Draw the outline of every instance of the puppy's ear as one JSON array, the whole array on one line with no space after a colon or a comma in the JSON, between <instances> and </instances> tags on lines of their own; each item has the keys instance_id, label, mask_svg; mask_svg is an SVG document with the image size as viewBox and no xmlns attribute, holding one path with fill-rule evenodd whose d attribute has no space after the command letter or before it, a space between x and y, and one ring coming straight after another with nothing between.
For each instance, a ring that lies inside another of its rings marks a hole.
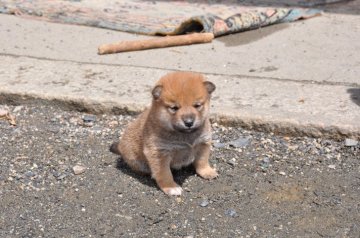
<instances>
[{"instance_id":1,"label":"puppy's ear","mask_svg":"<svg viewBox=\"0 0 360 238\"><path fill-rule=\"evenodd\" d=\"M205 81L204 84L205 87L209 94L211 94L216 88L216 87L213 83L209 81Z\"/></svg>"},{"instance_id":2,"label":"puppy's ear","mask_svg":"<svg viewBox=\"0 0 360 238\"><path fill-rule=\"evenodd\" d=\"M160 85L158 85L154 87L152 91L153 99L156 100L160 98L162 90L162 86Z\"/></svg>"}]
</instances>

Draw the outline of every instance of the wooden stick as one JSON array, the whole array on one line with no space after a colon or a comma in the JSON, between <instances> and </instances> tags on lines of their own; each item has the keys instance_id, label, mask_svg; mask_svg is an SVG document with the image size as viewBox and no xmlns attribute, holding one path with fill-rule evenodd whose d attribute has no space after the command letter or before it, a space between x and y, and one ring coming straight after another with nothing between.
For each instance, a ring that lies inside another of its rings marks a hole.
<instances>
[{"instance_id":1,"label":"wooden stick","mask_svg":"<svg viewBox=\"0 0 360 238\"><path fill-rule=\"evenodd\" d=\"M99 55L115 53L142 50L156 48L162 48L174 46L188 45L192 44L203 43L207 43L211 42L214 37L213 33L192 33L192 34L172 36L166 36L164 37L145 40L127 41L123 41L116 43L110 44L106 44L99 46L98 51Z\"/></svg>"}]
</instances>

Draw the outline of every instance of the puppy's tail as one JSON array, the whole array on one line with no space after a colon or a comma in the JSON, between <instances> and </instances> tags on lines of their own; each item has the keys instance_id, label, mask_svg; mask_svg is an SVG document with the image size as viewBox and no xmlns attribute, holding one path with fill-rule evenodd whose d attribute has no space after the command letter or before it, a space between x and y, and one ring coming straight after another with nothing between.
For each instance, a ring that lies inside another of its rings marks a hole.
<instances>
[{"instance_id":1,"label":"puppy's tail","mask_svg":"<svg viewBox=\"0 0 360 238\"><path fill-rule=\"evenodd\" d=\"M112 153L120 155L120 148L119 150L120 143L118 142L114 142L110 147L110 152L112 152Z\"/></svg>"}]
</instances>

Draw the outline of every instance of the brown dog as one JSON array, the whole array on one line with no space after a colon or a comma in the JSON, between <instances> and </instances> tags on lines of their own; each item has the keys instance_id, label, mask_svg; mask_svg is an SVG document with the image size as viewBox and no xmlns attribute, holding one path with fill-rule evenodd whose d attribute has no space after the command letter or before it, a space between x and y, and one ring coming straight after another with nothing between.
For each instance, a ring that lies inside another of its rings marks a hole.
<instances>
[{"instance_id":1,"label":"brown dog","mask_svg":"<svg viewBox=\"0 0 360 238\"><path fill-rule=\"evenodd\" d=\"M175 183L171 172L171 168L176 169L193 164L197 174L206 179L211 179L217 177L218 173L209 164L209 160L211 141L211 126L209 120L209 103L211 94L215 89L215 85L209 81L205 81L202 75L189 72L175 72L166 75L159 80L152 91L153 100L150 108L145 111L134 121L130 123L124 134L119 142L113 144L110 149L114 153L120 154L127 164L135 171L145 174L150 174L156 181L161 190L170 195L181 195L182 189Z\"/></svg>"}]
</instances>

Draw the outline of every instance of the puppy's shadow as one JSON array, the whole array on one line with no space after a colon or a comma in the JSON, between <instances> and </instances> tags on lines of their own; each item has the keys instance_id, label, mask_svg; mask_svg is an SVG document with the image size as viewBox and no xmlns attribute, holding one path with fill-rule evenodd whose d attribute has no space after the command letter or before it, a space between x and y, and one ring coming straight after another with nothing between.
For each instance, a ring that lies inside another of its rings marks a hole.
<instances>
[{"instance_id":1,"label":"puppy's shadow","mask_svg":"<svg viewBox=\"0 0 360 238\"><path fill-rule=\"evenodd\" d=\"M118 169L125 174L132 177L136 179L143 184L150 187L158 187L154 179L152 179L150 175L144 175L134 172L125 162L121 157L118 157L116 163L116 168ZM195 170L190 164L190 166L183 168L180 170L172 170L172 173L175 181L178 185L182 186L183 184L189 176L191 176L195 175Z\"/></svg>"},{"instance_id":2,"label":"puppy's shadow","mask_svg":"<svg viewBox=\"0 0 360 238\"><path fill-rule=\"evenodd\" d=\"M360 88L349 88L347 91L350 95L351 100L356 104L359 106L360 106Z\"/></svg>"}]
</instances>

